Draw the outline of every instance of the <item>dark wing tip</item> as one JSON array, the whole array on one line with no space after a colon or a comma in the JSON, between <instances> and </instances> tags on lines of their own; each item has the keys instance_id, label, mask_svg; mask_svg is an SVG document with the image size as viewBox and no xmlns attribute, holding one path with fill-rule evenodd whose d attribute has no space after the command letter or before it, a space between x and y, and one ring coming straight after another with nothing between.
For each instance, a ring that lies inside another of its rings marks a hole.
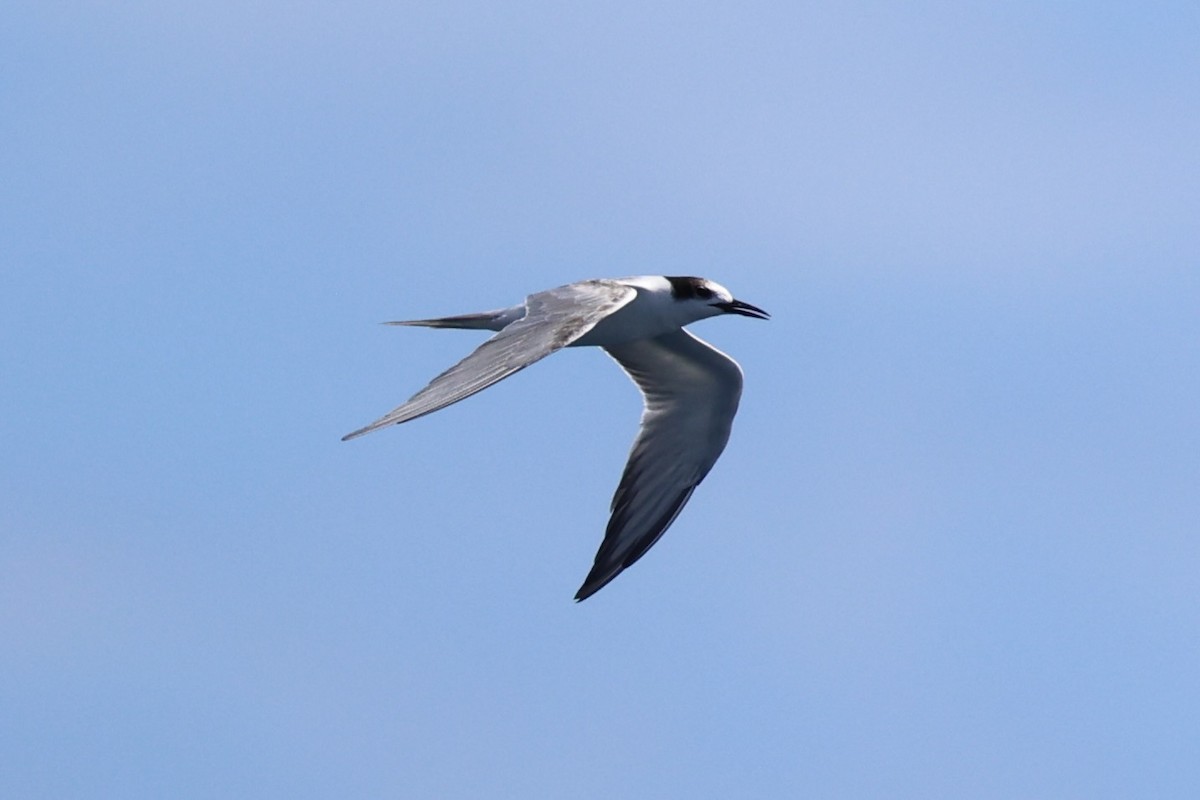
<instances>
[{"instance_id":1,"label":"dark wing tip","mask_svg":"<svg viewBox=\"0 0 1200 800\"><path fill-rule=\"evenodd\" d=\"M575 600L579 602L598 592L648 552L671 525L691 496L699 482L686 489L668 506L662 516L646 529L645 533L618 557L614 558L618 539L617 533L624 524L623 515L627 509L618 498L621 493L620 488L614 500L617 507L611 520L605 540L597 553L595 562L584 583L575 595Z\"/></svg>"},{"instance_id":2,"label":"dark wing tip","mask_svg":"<svg viewBox=\"0 0 1200 800\"><path fill-rule=\"evenodd\" d=\"M574 599L577 603L587 599L595 594L615 578L625 567L620 567L610 574L598 575L596 568L592 571L576 593Z\"/></svg>"}]
</instances>

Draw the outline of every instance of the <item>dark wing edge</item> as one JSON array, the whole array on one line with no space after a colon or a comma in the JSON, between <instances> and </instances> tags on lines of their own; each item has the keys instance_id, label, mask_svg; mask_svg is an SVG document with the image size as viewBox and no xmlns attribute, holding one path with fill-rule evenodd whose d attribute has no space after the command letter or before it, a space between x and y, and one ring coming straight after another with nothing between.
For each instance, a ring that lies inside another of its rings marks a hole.
<instances>
[{"instance_id":1,"label":"dark wing edge","mask_svg":"<svg viewBox=\"0 0 1200 800\"><path fill-rule=\"evenodd\" d=\"M597 553L592 568L574 597L577 602L587 599L599 591L626 569L638 561L662 536L674 521L688 501L701 481L697 481L675 497L667 506L663 515L649 527L650 535L643 536L623 554L618 555L619 533L626 521L619 519L623 509L618 509L610 520L604 541Z\"/></svg>"}]
</instances>

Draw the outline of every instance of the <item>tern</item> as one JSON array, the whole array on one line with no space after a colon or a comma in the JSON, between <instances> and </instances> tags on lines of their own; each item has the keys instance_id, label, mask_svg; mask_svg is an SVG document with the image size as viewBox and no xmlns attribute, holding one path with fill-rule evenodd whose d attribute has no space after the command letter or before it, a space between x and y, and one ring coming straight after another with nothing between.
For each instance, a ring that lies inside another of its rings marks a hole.
<instances>
[{"instance_id":1,"label":"tern","mask_svg":"<svg viewBox=\"0 0 1200 800\"><path fill-rule=\"evenodd\" d=\"M532 294L519 305L488 312L386 323L396 325L488 330L498 332L469 355L433 380L405 403L374 422L343 437L343 442L391 425L404 423L459 402L565 347L599 346L624 369L643 395L644 405L639 431L610 506L610 519L592 568L575 596L577 602L590 597L643 556L667 530L725 449L743 386L742 370L733 359L683 329L686 324L728 313L768 320L768 312L734 298L724 286L698 277L640 276L626 278L587 280Z\"/></svg>"}]
</instances>

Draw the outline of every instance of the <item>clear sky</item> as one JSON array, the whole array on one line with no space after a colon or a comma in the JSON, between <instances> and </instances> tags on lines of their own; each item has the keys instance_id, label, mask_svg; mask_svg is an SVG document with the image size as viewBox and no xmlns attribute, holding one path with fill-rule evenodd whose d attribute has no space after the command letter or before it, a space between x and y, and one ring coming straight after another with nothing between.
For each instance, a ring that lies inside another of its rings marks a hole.
<instances>
[{"instance_id":1,"label":"clear sky","mask_svg":"<svg viewBox=\"0 0 1200 800\"><path fill-rule=\"evenodd\" d=\"M1060 3L500 3L68 2L17 0L0 13L0 795L4 798L439 797L1198 798L1200 787L1200 12L1196 2ZM729 449L668 534L644 559L585 604L570 599L589 568L640 411L636 390L600 351L571 350L440 414L345 444L338 437L388 411L482 340L472 332L382 328L378 321L493 309L574 279L634 274L707 275L775 315L771 322L716 318L692 328L743 364L747 388Z\"/></svg>"}]
</instances>

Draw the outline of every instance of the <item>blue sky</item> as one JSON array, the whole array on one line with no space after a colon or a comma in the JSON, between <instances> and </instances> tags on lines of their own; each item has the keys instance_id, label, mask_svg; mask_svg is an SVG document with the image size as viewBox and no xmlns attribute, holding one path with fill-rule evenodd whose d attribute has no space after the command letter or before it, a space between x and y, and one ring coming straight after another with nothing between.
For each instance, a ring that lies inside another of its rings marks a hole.
<instances>
[{"instance_id":1,"label":"blue sky","mask_svg":"<svg viewBox=\"0 0 1200 800\"><path fill-rule=\"evenodd\" d=\"M1200 76L1200 13L1194 3L604 3L17 3L0 12L0 266L0 795L7 797L1181 797L1200 792ZM377 321L491 309L581 277L704 274L773 313L773 321L707 320L693 330L742 362L747 388L729 449L670 532L642 561L585 604L571 602L598 544L639 410L637 392L600 352L572 350L445 412L347 444L338 437L389 410L480 341L473 333L382 328Z\"/></svg>"}]
</instances>

